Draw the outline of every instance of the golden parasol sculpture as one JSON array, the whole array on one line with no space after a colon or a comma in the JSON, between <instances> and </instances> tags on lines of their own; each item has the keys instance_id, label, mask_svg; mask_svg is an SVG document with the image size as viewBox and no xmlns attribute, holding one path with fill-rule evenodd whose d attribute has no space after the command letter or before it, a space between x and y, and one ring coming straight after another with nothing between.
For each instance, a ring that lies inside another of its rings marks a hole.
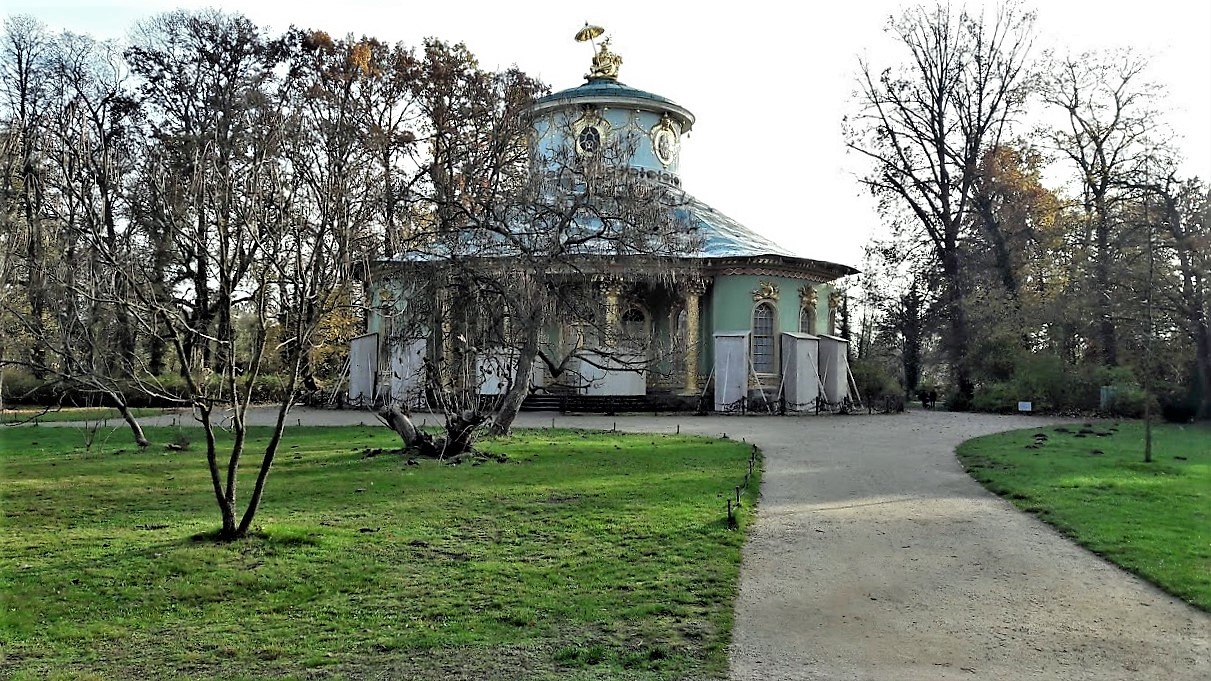
<instances>
[{"instance_id":1,"label":"golden parasol sculpture","mask_svg":"<svg viewBox=\"0 0 1211 681\"><path fill-rule=\"evenodd\" d=\"M574 37L577 42L589 42L595 51L590 72L586 76L586 80L605 79L617 80L619 68L622 62L622 58L608 49L609 37L604 40L599 48L594 40L606 32L603 27L592 25L586 22L584 27L577 32Z\"/></svg>"}]
</instances>

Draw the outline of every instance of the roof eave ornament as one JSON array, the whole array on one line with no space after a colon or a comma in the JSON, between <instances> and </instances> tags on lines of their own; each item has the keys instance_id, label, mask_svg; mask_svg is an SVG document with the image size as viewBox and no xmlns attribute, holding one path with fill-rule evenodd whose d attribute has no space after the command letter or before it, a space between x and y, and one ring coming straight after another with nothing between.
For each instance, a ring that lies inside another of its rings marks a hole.
<instances>
[{"instance_id":1,"label":"roof eave ornament","mask_svg":"<svg viewBox=\"0 0 1211 681\"><path fill-rule=\"evenodd\" d=\"M598 48L594 40L606 32L603 27L591 25L586 22L585 26L575 34L574 39L579 42L590 42L595 52L593 57L590 72L584 77L589 81L605 79L616 81L622 61L621 56L609 50L610 38L606 38Z\"/></svg>"}]
</instances>

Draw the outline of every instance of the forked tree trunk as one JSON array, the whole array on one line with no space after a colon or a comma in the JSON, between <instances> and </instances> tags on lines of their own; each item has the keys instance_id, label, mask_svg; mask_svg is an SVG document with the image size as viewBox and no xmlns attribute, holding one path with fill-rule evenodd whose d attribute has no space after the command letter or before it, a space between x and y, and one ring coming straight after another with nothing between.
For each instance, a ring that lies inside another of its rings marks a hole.
<instances>
[{"instance_id":1,"label":"forked tree trunk","mask_svg":"<svg viewBox=\"0 0 1211 681\"><path fill-rule=\"evenodd\" d=\"M237 538L246 536L258 511L270 470L281 442L284 430L285 418L292 404L289 395L294 393L296 386L293 380L287 389L288 394L281 404L270 441L266 445L255 483L246 508L236 531Z\"/></svg>"},{"instance_id":2,"label":"forked tree trunk","mask_svg":"<svg viewBox=\"0 0 1211 681\"><path fill-rule=\"evenodd\" d=\"M198 406L200 414L200 419L206 439L206 450L207 462L213 491L220 510L222 525L219 536L222 540L229 540L237 538L235 513L233 504L229 501L223 485L217 455L217 440L211 420L212 408L208 406Z\"/></svg>"},{"instance_id":3,"label":"forked tree trunk","mask_svg":"<svg viewBox=\"0 0 1211 681\"><path fill-rule=\"evenodd\" d=\"M465 410L446 415L446 437L444 441L439 443L441 451L440 458L446 459L457 457L465 453L473 452L475 431L487 420L486 416L474 410Z\"/></svg>"},{"instance_id":4,"label":"forked tree trunk","mask_svg":"<svg viewBox=\"0 0 1211 681\"><path fill-rule=\"evenodd\" d=\"M414 450L425 456L435 458L440 457L441 453L430 436L416 427L408 415L395 405L388 405L377 413L386 422L387 426L397 433L403 442L406 449Z\"/></svg>"},{"instance_id":5,"label":"forked tree trunk","mask_svg":"<svg viewBox=\"0 0 1211 681\"><path fill-rule=\"evenodd\" d=\"M519 356L512 383L495 416L489 430L492 435L507 435L511 430L512 425L523 403L529 392L530 380L535 360L538 354L539 335L541 331L542 318L540 314L529 326Z\"/></svg>"}]
</instances>

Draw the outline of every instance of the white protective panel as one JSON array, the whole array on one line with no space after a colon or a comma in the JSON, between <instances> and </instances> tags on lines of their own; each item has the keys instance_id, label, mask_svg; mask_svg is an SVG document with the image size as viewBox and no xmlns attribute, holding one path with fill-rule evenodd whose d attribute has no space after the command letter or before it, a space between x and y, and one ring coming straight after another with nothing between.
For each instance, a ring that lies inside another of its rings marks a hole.
<instances>
[{"instance_id":1,"label":"white protective panel","mask_svg":"<svg viewBox=\"0 0 1211 681\"><path fill-rule=\"evenodd\" d=\"M400 339L392 344L390 398L392 402L411 405L416 403L424 391L425 371L425 361L427 345L427 339Z\"/></svg>"},{"instance_id":2,"label":"white protective panel","mask_svg":"<svg viewBox=\"0 0 1211 681\"><path fill-rule=\"evenodd\" d=\"M802 409L814 401L822 389L818 371L819 341L818 337L805 333L783 332L782 337L781 355L782 359L783 394L789 409Z\"/></svg>"},{"instance_id":3,"label":"white protective panel","mask_svg":"<svg viewBox=\"0 0 1211 681\"><path fill-rule=\"evenodd\" d=\"M378 367L379 347L378 342L379 336L376 332L354 338L350 342L350 365L348 398L353 405L369 405L374 402L375 394L375 384Z\"/></svg>"},{"instance_id":4,"label":"white protective panel","mask_svg":"<svg viewBox=\"0 0 1211 681\"><path fill-rule=\"evenodd\" d=\"M613 356L608 357L590 351L582 353L584 357L579 363L579 370L584 382L585 395L609 396L646 395L646 371L636 369L644 365L643 355L617 353Z\"/></svg>"},{"instance_id":5,"label":"white protective panel","mask_svg":"<svg viewBox=\"0 0 1211 681\"><path fill-rule=\"evenodd\" d=\"M848 342L841 338L825 335L819 337L819 370L823 385L826 400L831 403L839 403L849 396L848 379L847 348Z\"/></svg>"},{"instance_id":6,"label":"white protective panel","mask_svg":"<svg viewBox=\"0 0 1211 681\"><path fill-rule=\"evenodd\" d=\"M505 349L495 349L477 355L477 375L479 379L479 394L484 395L500 395L507 392L512 382L517 360L517 352Z\"/></svg>"},{"instance_id":7,"label":"white protective panel","mask_svg":"<svg viewBox=\"0 0 1211 681\"><path fill-rule=\"evenodd\" d=\"M749 348L751 333L747 331L737 332L718 332L714 334L714 353L715 411L723 411L742 398L747 397L749 380Z\"/></svg>"},{"instance_id":8,"label":"white protective panel","mask_svg":"<svg viewBox=\"0 0 1211 681\"><path fill-rule=\"evenodd\" d=\"M536 358L532 367L530 380L531 386L540 387L546 386L548 382L546 365L540 358Z\"/></svg>"}]
</instances>

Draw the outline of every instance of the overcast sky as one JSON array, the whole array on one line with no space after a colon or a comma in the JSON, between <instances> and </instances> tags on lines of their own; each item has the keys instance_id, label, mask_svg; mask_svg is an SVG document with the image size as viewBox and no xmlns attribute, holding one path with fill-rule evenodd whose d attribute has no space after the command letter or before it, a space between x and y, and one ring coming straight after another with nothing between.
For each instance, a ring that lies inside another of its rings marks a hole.
<instances>
[{"instance_id":1,"label":"overcast sky","mask_svg":"<svg viewBox=\"0 0 1211 681\"><path fill-rule=\"evenodd\" d=\"M487 68L516 65L559 90L582 83L592 50L571 37L586 21L606 27L613 51L623 56L620 81L667 97L693 111L698 122L682 146L682 186L714 207L804 256L860 266L862 245L879 224L872 203L852 176L859 161L844 151L840 120L850 106L858 57L865 54L877 66L892 64L901 54L882 32L888 16L913 3L885 0L853 0L825 3L748 0L707 9L705 3L616 0L606 3L566 3L526 0L336 0L327 2L122 0L118 1L6 0L0 12L38 16L51 30L66 29L103 38L122 38L137 20L168 9L211 6L242 13L261 26L277 32L292 25L416 45L427 35L467 44ZM1168 122L1183 139L1184 174L1211 178L1211 3L1204 0L1050 0L1038 9L1036 54L1044 47L1071 51L1130 46L1153 55L1153 78L1168 87Z\"/></svg>"}]
</instances>

